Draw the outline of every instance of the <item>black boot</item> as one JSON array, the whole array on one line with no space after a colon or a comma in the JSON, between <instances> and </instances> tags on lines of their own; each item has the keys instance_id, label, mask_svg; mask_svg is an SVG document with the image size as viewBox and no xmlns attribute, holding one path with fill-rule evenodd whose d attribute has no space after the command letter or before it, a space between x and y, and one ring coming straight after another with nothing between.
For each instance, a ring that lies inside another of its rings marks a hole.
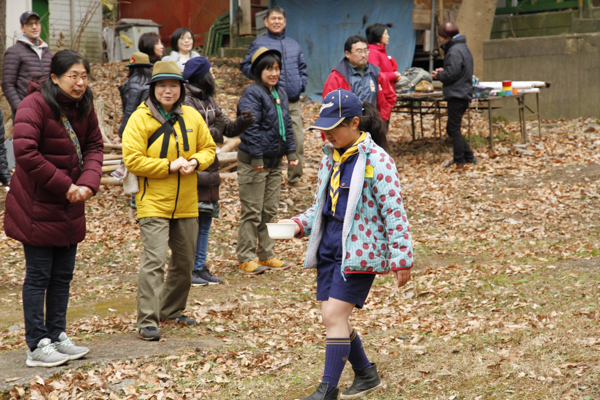
<instances>
[{"instance_id":1,"label":"black boot","mask_svg":"<svg viewBox=\"0 0 600 400\"><path fill-rule=\"evenodd\" d=\"M382 386L382 382L376 369L376 364L372 363L371 366L360 370L354 369L355 377L352 385L341 394L340 399L351 399L360 397Z\"/></svg>"},{"instance_id":2,"label":"black boot","mask_svg":"<svg viewBox=\"0 0 600 400\"><path fill-rule=\"evenodd\" d=\"M335 387L328 392L328 388L329 384L328 382L321 382L315 392L309 396L300 400L338 400L339 388Z\"/></svg>"}]
</instances>

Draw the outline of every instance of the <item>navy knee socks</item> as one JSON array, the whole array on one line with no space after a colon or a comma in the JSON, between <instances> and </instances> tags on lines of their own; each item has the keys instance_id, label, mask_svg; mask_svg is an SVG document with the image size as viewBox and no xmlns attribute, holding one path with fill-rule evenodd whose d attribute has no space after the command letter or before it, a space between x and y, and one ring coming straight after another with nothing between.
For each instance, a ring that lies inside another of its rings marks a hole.
<instances>
[{"instance_id":1,"label":"navy knee socks","mask_svg":"<svg viewBox=\"0 0 600 400\"><path fill-rule=\"evenodd\" d=\"M363 369L371 366L371 364L365 353L363 345L359 335L356 332L354 328L350 336L350 351L348 359L354 369Z\"/></svg>"},{"instance_id":2,"label":"navy knee socks","mask_svg":"<svg viewBox=\"0 0 600 400\"><path fill-rule=\"evenodd\" d=\"M329 391L337 386L350 352L351 346L349 338L327 338L326 343L325 365L323 377L323 382L329 382L328 389Z\"/></svg>"}]
</instances>

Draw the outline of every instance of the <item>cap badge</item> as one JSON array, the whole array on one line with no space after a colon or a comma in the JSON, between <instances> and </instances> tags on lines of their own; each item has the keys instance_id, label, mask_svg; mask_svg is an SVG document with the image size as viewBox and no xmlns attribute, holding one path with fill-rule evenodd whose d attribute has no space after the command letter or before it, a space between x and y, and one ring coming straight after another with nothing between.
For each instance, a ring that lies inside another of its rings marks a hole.
<instances>
[{"instance_id":1,"label":"cap badge","mask_svg":"<svg viewBox=\"0 0 600 400\"><path fill-rule=\"evenodd\" d=\"M323 110L327 108L335 106L334 105L334 103L332 102L328 103L323 103L320 109L319 113L322 113Z\"/></svg>"}]
</instances>

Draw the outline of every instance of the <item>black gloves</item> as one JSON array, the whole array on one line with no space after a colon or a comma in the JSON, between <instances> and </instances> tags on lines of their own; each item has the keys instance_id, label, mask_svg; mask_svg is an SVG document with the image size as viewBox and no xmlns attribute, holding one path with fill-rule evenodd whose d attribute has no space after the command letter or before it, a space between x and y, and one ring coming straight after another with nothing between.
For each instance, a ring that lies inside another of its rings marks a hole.
<instances>
[{"instance_id":1,"label":"black gloves","mask_svg":"<svg viewBox=\"0 0 600 400\"><path fill-rule=\"evenodd\" d=\"M251 110L245 110L241 112L241 116L237 118L241 118L243 122L244 127L247 128L254 124L255 120L255 118Z\"/></svg>"}]
</instances>

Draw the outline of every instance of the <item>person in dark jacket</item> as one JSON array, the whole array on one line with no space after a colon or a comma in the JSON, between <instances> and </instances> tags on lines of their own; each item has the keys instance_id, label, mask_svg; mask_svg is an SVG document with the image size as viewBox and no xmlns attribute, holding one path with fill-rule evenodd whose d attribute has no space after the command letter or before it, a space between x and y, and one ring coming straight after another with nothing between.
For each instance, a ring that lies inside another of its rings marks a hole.
<instances>
[{"instance_id":1,"label":"person in dark jacket","mask_svg":"<svg viewBox=\"0 0 600 400\"><path fill-rule=\"evenodd\" d=\"M300 44L293 39L286 36L285 31L286 23L285 12L283 8L276 6L269 9L264 19L264 23L267 28L267 34L258 38L251 44L247 53L240 66L241 71L250 79L254 79L252 72L252 58L257 49L264 47L277 50L282 54L280 80L278 85L287 92L289 103L289 112L292 119L292 124L297 156L299 161L297 166L288 165L287 185L292 188L309 188L309 184L302 181L302 169L304 162L304 152L303 148L304 136L301 108L299 100L301 93L305 90L308 80L307 67Z\"/></svg>"},{"instance_id":2,"label":"person in dark jacket","mask_svg":"<svg viewBox=\"0 0 600 400\"><path fill-rule=\"evenodd\" d=\"M272 223L276 216L279 203L282 176L280 164L283 156L287 156L290 166L298 165L291 118L288 109L288 98L286 92L278 84L280 74L281 56L280 52L262 47L255 52L252 61L252 72L256 81L245 90L238 104L237 115L241 116L244 110L251 110L256 122L241 135L241 142L238 148L238 172L239 194L242 206L238 233L237 254L240 270L248 274L260 274L268 268L278 270L289 268L290 264L276 258L273 250L274 242L267 233L267 223ZM254 261L257 254L260 262Z\"/></svg>"},{"instance_id":3,"label":"person in dark jacket","mask_svg":"<svg viewBox=\"0 0 600 400\"><path fill-rule=\"evenodd\" d=\"M123 119L118 132L118 136L122 138L123 132L131 115L137 108L148 96L149 84L152 74L152 65L147 54L141 52L137 52L132 54L130 62L127 66L129 68L128 87L128 94L126 103L123 106Z\"/></svg>"},{"instance_id":4,"label":"person in dark jacket","mask_svg":"<svg viewBox=\"0 0 600 400\"><path fill-rule=\"evenodd\" d=\"M250 110L244 110L235 121L231 121L221 110L215 101L215 82L211 63L205 57L201 56L190 59L186 64L183 73L183 78L188 81L186 85L184 105L190 106L197 110L203 117L216 144L222 144L224 136L231 137L238 136L254 123L254 118ZM216 155L214 163L205 170L197 172L198 180L198 196L199 226L194 266L192 274L192 286L203 286L209 284L219 284L223 280L211 274L206 264L206 258L210 227L213 218L218 218L219 212L219 192L220 182L218 157Z\"/></svg>"},{"instance_id":5,"label":"person in dark jacket","mask_svg":"<svg viewBox=\"0 0 600 400\"><path fill-rule=\"evenodd\" d=\"M64 50L57 53L52 60L50 78L40 84L31 82L27 97L20 103L14 128L14 147L17 165L6 200L4 227L6 235L23 243L26 266L26 274L23 286L23 304L25 323L25 336L28 347L27 365L50 367L85 356L90 349L74 345L65 333L70 284L73 274L78 243L84 240L86 234L85 202L98 192L102 172L103 144L97 118L93 108L93 94L88 87L89 63L76 51Z\"/></svg>"},{"instance_id":6,"label":"person in dark jacket","mask_svg":"<svg viewBox=\"0 0 600 400\"><path fill-rule=\"evenodd\" d=\"M438 33L444 42L441 47L445 52L444 61L444 67L436 69L432 74L433 79L439 79L443 84L443 92L444 98L447 102L448 117L447 122L447 133L453 142L453 160L445 167L463 167L468 163L477 164L477 160L470 147L461 133L462 118L472 99L473 85L473 57L466 43L466 37L460 35L458 27L455 23L450 22L439 25Z\"/></svg>"},{"instance_id":7,"label":"person in dark jacket","mask_svg":"<svg viewBox=\"0 0 600 400\"><path fill-rule=\"evenodd\" d=\"M6 150L4 145L5 131L3 114L0 109L0 183L6 186L10 183L11 178L11 174L8 163L7 159Z\"/></svg>"},{"instance_id":8,"label":"person in dark jacket","mask_svg":"<svg viewBox=\"0 0 600 400\"><path fill-rule=\"evenodd\" d=\"M7 49L4 55L2 77L2 90L10 105L13 115L13 122L17 108L26 95L30 80L35 77L47 76L50 71L50 65L52 56L47 43L40 38L41 30L41 24L39 14L30 11L22 14L20 17L21 28L23 35L17 39L17 43Z\"/></svg>"},{"instance_id":9,"label":"person in dark jacket","mask_svg":"<svg viewBox=\"0 0 600 400\"><path fill-rule=\"evenodd\" d=\"M21 28L23 35L17 39L17 43L7 49L4 55L2 71L2 91L11 108L13 123L18 106L26 95L29 82L32 78L40 76L48 76L52 55L47 44L40 39L41 29L40 17L36 12L24 12L20 17ZM9 183L10 177L4 139L4 134L0 138L0 181L5 185ZM2 118L2 133L4 133L3 120Z\"/></svg>"}]
</instances>

